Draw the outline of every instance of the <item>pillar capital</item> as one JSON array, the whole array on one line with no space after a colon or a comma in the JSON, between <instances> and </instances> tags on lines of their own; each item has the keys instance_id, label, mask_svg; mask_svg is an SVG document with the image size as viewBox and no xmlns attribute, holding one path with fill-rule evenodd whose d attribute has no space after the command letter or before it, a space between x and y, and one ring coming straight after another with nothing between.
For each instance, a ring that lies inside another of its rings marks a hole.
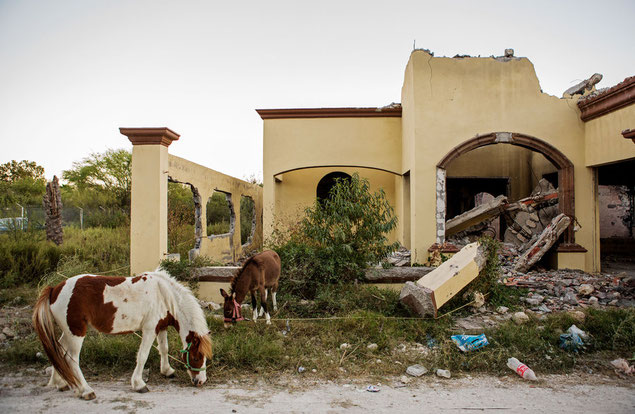
<instances>
[{"instance_id":1,"label":"pillar capital","mask_svg":"<svg viewBox=\"0 0 635 414\"><path fill-rule=\"evenodd\" d=\"M121 134L127 136L130 141L133 145L161 145L168 147L174 141L179 139L180 135L166 127L159 128L119 128Z\"/></svg>"}]
</instances>

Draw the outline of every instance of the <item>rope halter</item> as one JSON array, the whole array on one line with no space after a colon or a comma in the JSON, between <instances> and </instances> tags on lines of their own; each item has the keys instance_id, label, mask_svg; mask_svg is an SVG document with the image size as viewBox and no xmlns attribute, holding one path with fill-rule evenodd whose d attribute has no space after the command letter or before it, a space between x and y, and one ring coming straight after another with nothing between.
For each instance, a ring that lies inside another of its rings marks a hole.
<instances>
[{"instance_id":1,"label":"rope halter","mask_svg":"<svg viewBox=\"0 0 635 414\"><path fill-rule=\"evenodd\" d=\"M182 350L178 351L182 354L185 354L185 360L186 358L185 365L188 370L198 372L205 371L206 371L205 365L204 367L198 368L192 367L189 361L189 351L191 347L192 343L188 342L186 348Z\"/></svg>"}]
</instances>

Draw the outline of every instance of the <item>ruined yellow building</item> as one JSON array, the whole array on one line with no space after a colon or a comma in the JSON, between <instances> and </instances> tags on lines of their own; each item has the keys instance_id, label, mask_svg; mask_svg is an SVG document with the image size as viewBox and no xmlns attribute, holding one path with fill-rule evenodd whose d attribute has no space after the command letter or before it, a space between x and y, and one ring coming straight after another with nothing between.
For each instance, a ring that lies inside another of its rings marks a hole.
<instances>
[{"instance_id":1,"label":"ruined yellow building","mask_svg":"<svg viewBox=\"0 0 635 414\"><path fill-rule=\"evenodd\" d=\"M592 79L568 91L562 99L542 92L532 63L526 58L515 58L511 50L499 58L435 57L426 50L414 50L406 66L400 104L377 108L264 109L257 110L264 121L263 208L263 230L265 240L275 228L292 226L320 193L327 192L333 178L356 172L370 181L372 187L384 189L399 218L399 228L390 236L412 251L412 262L425 263L432 249L444 249L446 220L466 210L477 191L505 194L511 201L527 196L543 177L558 187L559 210L573 219L550 261L559 268L582 269L591 272L600 270L600 224L604 210L600 208L599 186L603 178L607 183L626 187L631 200L620 217L628 229L627 239L633 237L633 178L635 171L635 76L607 90L596 91Z\"/></svg>"}]
</instances>

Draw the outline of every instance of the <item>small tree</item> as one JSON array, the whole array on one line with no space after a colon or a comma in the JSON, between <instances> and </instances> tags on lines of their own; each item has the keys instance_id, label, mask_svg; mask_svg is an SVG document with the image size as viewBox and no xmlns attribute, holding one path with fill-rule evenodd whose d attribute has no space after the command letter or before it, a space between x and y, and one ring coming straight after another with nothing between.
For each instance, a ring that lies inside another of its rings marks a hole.
<instances>
[{"instance_id":1,"label":"small tree","mask_svg":"<svg viewBox=\"0 0 635 414\"><path fill-rule=\"evenodd\" d=\"M313 297L320 285L344 282L351 282L362 278L365 270L370 263L377 263L398 247L398 243L389 243L387 235L396 228L397 220L383 190L372 192L368 180L355 174L349 179L338 179L330 191L329 198L322 200L317 200L313 206L305 210L305 217L291 234L274 243L273 247L281 256L284 275L280 282L286 285L281 289L309 298Z\"/></svg>"},{"instance_id":2,"label":"small tree","mask_svg":"<svg viewBox=\"0 0 635 414\"><path fill-rule=\"evenodd\" d=\"M114 150L110 149L102 153L94 153L78 162L74 162L71 169L63 171L63 178L68 182L67 195L74 204L82 206L94 205L97 201L99 205L105 204L109 206L129 207L130 203L131 179L131 163L132 157L130 152L124 149Z\"/></svg>"},{"instance_id":3,"label":"small tree","mask_svg":"<svg viewBox=\"0 0 635 414\"><path fill-rule=\"evenodd\" d=\"M24 205L33 204L39 204L41 198L45 191L46 181L44 177L44 168L38 165L34 162L25 160L19 161L13 160L0 166L0 206L6 206L17 203Z\"/></svg>"},{"instance_id":4,"label":"small tree","mask_svg":"<svg viewBox=\"0 0 635 414\"><path fill-rule=\"evenodd\" d=\"M366 269L368 263L375 263L379 262L398 247L398 243L388 244L387 234L397 226L397 219L394 215L394 210L387 200L383 188L376 192L371 192L369 181L355 174L349 179L336 178L336 184L330 189L329 197L323 200L317 199L313 206L305 210L305 217L301 223L301 230L309 240L328 250L332 251L334 255L347 259L354 271Z\"/></svg>"}]
</instances>

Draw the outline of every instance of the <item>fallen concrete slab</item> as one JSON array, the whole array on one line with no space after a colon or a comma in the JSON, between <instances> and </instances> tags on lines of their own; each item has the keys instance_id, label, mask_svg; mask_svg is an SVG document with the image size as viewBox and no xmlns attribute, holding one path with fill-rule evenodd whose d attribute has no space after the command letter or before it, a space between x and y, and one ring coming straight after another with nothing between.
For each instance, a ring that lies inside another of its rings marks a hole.
<instances>
[{"instance_id":1,"label":"fallen concrete slab","mask_svg":"<svg viewBox=\"0 0 635 414\"><path fill-rule=\"evenodd\" d=\"M240 270L240 267L234 266L211 266L209 267L204 267L198 268L193 271L193 278L199 281L212 282L226 282L230 281L233 276Z\"/></svg>"},{"instance_id":2,"label":"fallen concrete slab","mask_svg":"<svg viewBox=\"0 0 635 414\"><path fill-rule=\"evenodd\" d=\"M370 268L365 271L365 280L369 283L404 283L408 281L416 281L435 269L435 267L428 267L421 266L417 267L392 267L384 269L385 268Z\"/></svg>"},{"instance_id":3,"label":"fallen concrete slab","mask_svg":"<svg viewBox=\"0 0 635 414\"><path fill-rule=\"evenodd\" d=\"M482 204L451 219L446 221L446 237L469 228L486 220L500 215L503 210L503 206L507 205L507 197L500 195L490 201Z\"/></svg>"},{"instance_id":4,"label":"fallen concrete slab","mask_svg":"<svg viewBox=\"0 0 635 414\"><path fill-rule=\"evenodd\" d=\"M438 309L477 277L485 265L487 253L486 247L476 242L466 246L452 257L437 268L420 279L415 283L407 282L400 293L400 301L411 308L415 312L421 316L437 315Z\"/></svg>"},{"instance_id":5,"label":"fallen concrete slab","mask_svg":"<svg viewBox=\"0 0 635 414\"><path fill-rule=\"evenodd\" d=\"M543 231L538 238L520 257L514 266L514 270L521 272L527 272L534 264L538 262L553 245L570 224L570 218L564 214L558 214Z\"/></svg>"}]
</instances>

